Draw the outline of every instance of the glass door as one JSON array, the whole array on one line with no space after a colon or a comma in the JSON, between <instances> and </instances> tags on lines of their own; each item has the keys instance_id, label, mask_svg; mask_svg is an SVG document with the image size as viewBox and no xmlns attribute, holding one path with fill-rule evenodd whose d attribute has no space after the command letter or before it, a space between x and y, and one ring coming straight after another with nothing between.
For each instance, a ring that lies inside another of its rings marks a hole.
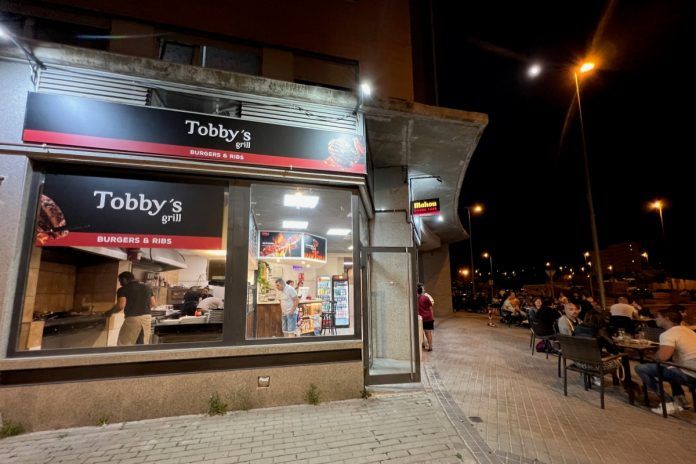
<instances>
[{"instance_id":1,"label":"glass door","mask_svg":"<svg viewBox=\"0 0 696 464\"><path fill-rule=\"evenodd\" d=\"M367 310L363 320L364 342L365 383L369 385L414 382L420 381L420 360L418 354L418 335L415 282L415 255L413 247L364 247L361 251L361 276L363 280L363 307Z\"/></svg>"}]
</instances>

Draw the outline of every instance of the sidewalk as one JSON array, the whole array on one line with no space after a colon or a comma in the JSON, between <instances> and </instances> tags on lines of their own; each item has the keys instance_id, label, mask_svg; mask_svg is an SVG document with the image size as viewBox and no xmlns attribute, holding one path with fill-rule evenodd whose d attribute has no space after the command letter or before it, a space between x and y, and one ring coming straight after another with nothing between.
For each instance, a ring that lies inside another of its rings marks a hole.
<instances>
[{"instance_id":1,"label":"sidewalk","mask_svg":"<svg viewBox=\"0 0 696 464\"><path fill-rule=\"evenodd\" d=\"M608 387L605 410L600 409L598 391L584 391L579 378L569 378L569 397L563 397L562 382L556 375L557 359L530 354L528 330L508 326L486 327L486 316L458 314L437 321L434 340L435 351L426 354L423 385L390 386L377 388L370 399L253 410L212 417L199 415L34 433L0 440L0 463L184 463L195 462L218 463L378 463L584 463L631 464L648 463L691 464L696 453L696 413L685 411L666 420L643 407L630 405L622 388Z\"/></svg>"},{"instance_id":2,"label":"sidewalk","mask_svg":"<svg viewBox=\"0 0 696 464\"><path fill-rule=\"evenodd\" d=\"M341 401L316 406L304 405L234 412L214 417L196 415L108 425L104 427L86 427L28 434L0 440L0 462L5 463L149 463L165 464L202 462L211 463L355 463L471 463L475 461L433 394L422 389L418 391L391 393L377 393L369 399Z\"/></svg>"}]
</instances>

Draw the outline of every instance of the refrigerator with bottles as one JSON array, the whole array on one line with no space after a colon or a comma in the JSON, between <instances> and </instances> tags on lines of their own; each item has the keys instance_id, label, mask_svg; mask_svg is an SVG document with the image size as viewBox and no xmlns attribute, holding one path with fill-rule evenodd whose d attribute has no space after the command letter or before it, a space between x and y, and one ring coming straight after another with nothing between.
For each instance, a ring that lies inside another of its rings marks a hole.
<instances>
[{"instance_id":1,"label":"refrigerator with bottles","mask_svg":"<svg viewBox=\"0 0 696 464\"><path fill-rule=\"evenodd\" d=\"M349 293L349 282L347 277L339 276L333 276L332 281L332 294L335 305L335 326L340 328L350 327L350 316Z\"/></svg>"}]
</instances>

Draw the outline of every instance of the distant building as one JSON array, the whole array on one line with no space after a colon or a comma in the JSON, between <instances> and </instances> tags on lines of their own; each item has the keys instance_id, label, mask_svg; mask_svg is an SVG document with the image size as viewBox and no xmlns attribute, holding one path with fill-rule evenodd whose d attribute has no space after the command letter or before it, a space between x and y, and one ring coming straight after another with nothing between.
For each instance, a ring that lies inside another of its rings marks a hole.
<instances>
[{"instance_id":1,"label":"distant building","mask_svg":"<svg viewBox=\"0 0 696 464\"><path fill-rule=\"evenodd\" d=\"M601 261L605 272L609 271L610 274L626 274L642 272L647 266L647 259L642 256L643 250L639 242L625 242L623 243L609 245L606 249L600 250Z\"/></svg>"}]
</instances>

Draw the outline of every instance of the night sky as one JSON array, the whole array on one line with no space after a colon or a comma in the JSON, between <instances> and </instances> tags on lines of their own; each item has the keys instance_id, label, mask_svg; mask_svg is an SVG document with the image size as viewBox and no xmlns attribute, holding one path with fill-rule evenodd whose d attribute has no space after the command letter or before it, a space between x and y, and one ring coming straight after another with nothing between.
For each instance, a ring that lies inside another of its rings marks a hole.
<instances>
[{"instance_id":1,"label":"night sky","mask_svg":"<svg viewBox=\"0 0 696 464\"><path fill-rule=\"evenodd\" d=\"M485 215L473 218L474 253L477 267L489 270L480 255L484 249L491 252L500 271L535 266L541 271L546 261L579 266L592 243L585 195L579 122L574 112L561 145L561 132L575 93L571 67L593 48L599 52L601 69L580 83L600 246L632 240L642 241L652 256L659 256L666 249L676 275L696 276L694 234L694 185L693 106L695 87L690 69L695 55L693 17L685 2L615 1L600 34L597 27L610 2L584 0L560 2L434 2L439 105L489 114L490 120L465 176L460 207L480 202L486 205ZM668 202L664 212L667 246L662 240L658 213L647 208L647 202L662 197ZM451 246L453 267L469 265L468 241ZM546 68L536 81L526 78L527 65L537 60ZM466 228L466 210L459 210Z\"/></svg>"}]
</instances>

